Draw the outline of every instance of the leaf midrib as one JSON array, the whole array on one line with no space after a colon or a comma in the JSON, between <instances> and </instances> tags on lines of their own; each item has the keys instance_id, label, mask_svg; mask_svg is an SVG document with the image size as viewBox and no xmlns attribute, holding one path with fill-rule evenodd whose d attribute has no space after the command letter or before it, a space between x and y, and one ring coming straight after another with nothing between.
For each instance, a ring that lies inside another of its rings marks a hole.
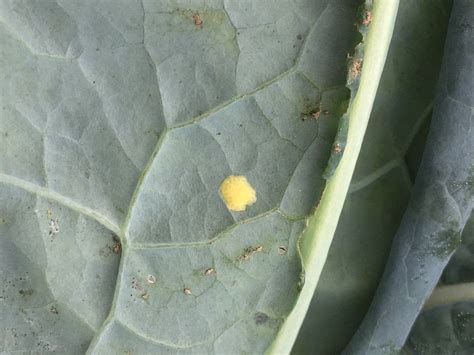
<instances>
[{"instance_id":1,"label":"leaf midrib","mask_svg":"<svg viewBox=\"0 0 474 355\"><path fill-rule=\"evenodd\" d=\"M120 234L120 228L118 225L102 214L77 202L70 198L50 190L49 189L8 174L0 173L0 183L11 186L17 187L41 197L43 197L61 204L70 209L93 219L111 231L116 234Z\"/></svg>"}]
</instances>

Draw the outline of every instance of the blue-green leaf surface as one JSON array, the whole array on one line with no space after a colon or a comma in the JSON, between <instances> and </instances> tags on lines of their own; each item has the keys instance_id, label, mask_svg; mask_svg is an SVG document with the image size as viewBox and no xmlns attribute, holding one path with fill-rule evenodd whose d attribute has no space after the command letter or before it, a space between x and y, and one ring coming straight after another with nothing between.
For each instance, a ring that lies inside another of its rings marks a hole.
<instances>
[{"instance_id":1,"label":"blue-green leaf surface","mask_svg":"<svg viewBox=\"0 0 474 355\"><path fill-rule=\"evenodd\" d=\"M5 295L0 304L2 352L26 352L93 353L98 354L184 352L264 352L295 303L299 290L301 264L295 245L307 217L318 202L324 187L323 176L340 116L344 112L350 94L346 88L347 58L357 41L356 19L359 2L346 0L328 1L152 1L7 1L0 1L0 192L2 197L1 266ZM243 175L256 191L257 201L242 212L229 211L218 190L228 175ZM122 248L121 265L117 275L118 249Z\"/></svg>"},{"instance_id":2,"label":"blue-green leaf surface","mask_svg":"<svg viewBox=\"0 0 474 355\"><path fill-rule=\"evenodd\" d=\"M474 215L472 214L463 231L461 244L454 254L443 272L440 284L434 291L426 303L423 310L418 317L411 331L406 346L407 350L420 354L441 354L445 353L468 354L474 352L474 305L473 260L472 254L474 238Z\"/></svg>"}]
</instances>

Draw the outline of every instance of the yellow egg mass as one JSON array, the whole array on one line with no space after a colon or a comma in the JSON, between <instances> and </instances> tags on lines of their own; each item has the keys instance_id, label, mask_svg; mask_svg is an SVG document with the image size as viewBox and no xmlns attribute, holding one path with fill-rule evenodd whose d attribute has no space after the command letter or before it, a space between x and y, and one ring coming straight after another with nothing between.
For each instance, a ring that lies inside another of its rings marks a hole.
<instances>
[{"instance_id":1,"label":"yellow egg mass","mask_svg":"<svg viewBox=\"0 0 474 355\"><path fill-rule=\"evenodd\" d=\"M228 209L234 211L244 211L247 206L251 205L257 201L256 192L253 188L248 181L245 176L234 176L232 175L225 178L220 187L220 192L223 199L226 204Z\"/></svg>"}]
</instances>

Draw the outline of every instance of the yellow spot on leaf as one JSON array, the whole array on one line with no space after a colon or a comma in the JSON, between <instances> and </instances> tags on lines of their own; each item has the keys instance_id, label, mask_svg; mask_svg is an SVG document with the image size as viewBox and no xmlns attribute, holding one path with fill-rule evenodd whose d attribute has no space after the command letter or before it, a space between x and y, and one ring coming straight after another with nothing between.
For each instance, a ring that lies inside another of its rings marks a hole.
<instances>
[{"instance_id":1,"label":"yellow spot on leaf","mask_svg":"<svg viewBox=\"0 0 474 355\"><path fill-rule=\"evenodd\" d=\"M228 209L234 211L244 211L246 207L255 203L257 199L255 191L244 176L234 176L230 175L222 183L220 187L220 192L223 199L226 204Z\"/></svg>"}]
</instances>

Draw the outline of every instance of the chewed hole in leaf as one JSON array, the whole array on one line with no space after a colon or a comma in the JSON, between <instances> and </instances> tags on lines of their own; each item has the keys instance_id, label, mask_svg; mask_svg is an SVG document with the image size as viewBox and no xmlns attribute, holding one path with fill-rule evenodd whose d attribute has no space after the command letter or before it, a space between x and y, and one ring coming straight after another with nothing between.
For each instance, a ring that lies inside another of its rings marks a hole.
<instances>
[{"instance_id":1,"label":"chewed hole in leaf","mask_svg":"<svg viewBox=\"0 0 474 355\"><path fill-rule=\"evenodd\" d=\"M222 183L220 187L220 192L223 199L228 209L234 211L245 211L246 208L256 202L257 198L256 196L256 192L253 188L248 181L245 176L235 176L231 175L226 178Z\"/></svg>"}]
</instances>

